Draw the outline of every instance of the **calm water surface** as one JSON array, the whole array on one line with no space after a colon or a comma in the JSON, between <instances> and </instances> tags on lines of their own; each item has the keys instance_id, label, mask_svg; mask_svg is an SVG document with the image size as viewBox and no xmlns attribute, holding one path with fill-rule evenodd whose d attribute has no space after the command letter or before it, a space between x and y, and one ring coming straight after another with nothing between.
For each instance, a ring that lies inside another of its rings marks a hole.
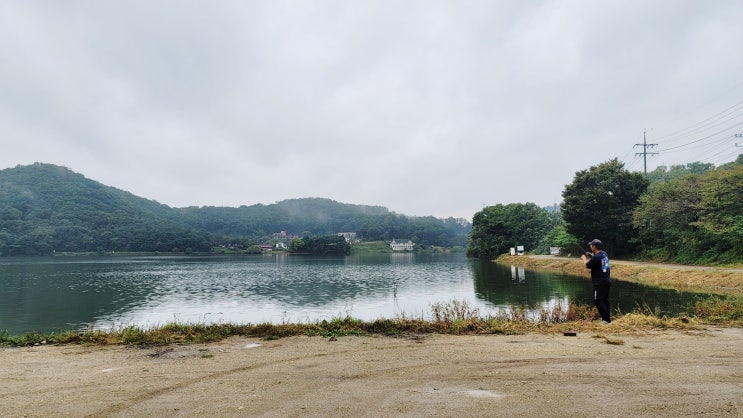
<instances>
[{"instance_id":1,"label":"calm water surface","mask_svg":"<svg viewBox=\"0 0 743 418\"><path fill-rule=\"evenodd\" d=\"M228 257L181 257L171 256L143 257L18 259L0 258L0 332L7 330L12 334L78 329L106 329L131 325L150 327L172 322L205 323L225 322L242 323L310 322L348 316L364 320L404 317L429 318L432 303L445 303L454 299L466 301L483 316L516 306L525 306L534 311L572 300L592 304L590 282L584 277L530 271L505 265L466 259L462 256L432 256L408 254L388 254L379 256L307 257L280 255ZM611 298L614 306L627 313L641 308L671 314L685 311L688 304L705 296L636 285L619 280L613 285Z\"/></svg>"}]
</instances>

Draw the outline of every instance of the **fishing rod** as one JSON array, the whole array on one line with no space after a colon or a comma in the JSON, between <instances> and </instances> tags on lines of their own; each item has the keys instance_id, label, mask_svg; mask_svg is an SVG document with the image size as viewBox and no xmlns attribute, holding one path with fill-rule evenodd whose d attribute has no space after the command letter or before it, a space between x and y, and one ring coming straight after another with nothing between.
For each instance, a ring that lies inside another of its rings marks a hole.
<instances>
[{"instance_id":1,"label":"fishing rod","mask_svg":"<svg viewBox=\"0 0 743 418\"><path fill-rule=\"evenodd\" d=\"M576 243L576 244L581 250L585 254L590 257L591 256L593 256L593 253L590 251L585 250L580 244Z\"/></svg>"}]
</instances>

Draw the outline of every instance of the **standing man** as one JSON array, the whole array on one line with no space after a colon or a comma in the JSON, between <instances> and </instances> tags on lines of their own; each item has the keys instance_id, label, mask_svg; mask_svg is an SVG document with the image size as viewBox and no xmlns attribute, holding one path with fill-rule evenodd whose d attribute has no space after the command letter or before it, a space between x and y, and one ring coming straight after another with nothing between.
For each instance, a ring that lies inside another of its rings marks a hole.
<instances>
[{"instance_id":1,"label":"standing man","mask_svg":"<svg viewBox=\"0 0 743 418\"><path fill-rule=\"evenodd\" d=\"M603 244L599 239L594 239L589 243L592 255L589 260L585 254L581 256L581 260L591 272L591 278L594 290L594 302L602 318L602 324L611 324L609 293L611 285L610 266L608 255L602 250Z\"/></svg>"}]
</instances>

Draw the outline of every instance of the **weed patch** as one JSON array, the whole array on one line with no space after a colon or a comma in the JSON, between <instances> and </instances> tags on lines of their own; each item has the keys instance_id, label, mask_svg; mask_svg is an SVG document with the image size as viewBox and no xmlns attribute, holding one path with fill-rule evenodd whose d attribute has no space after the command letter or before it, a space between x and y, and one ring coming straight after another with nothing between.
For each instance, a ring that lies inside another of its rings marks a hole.
<instances>
[{"instance_id":1,"label":"weed patch","mask_svg":"<svg viewBox=\"0 0 743 418\"><path fill-rule=\"evenodd\" d=\"M161 346L177 343L206 343L218 341L231 336L245 336L273 340L297 335L318 336L329 338L358 335L375 335L398 336L436 333L461 335L468 334L494 334L513 335L529 333L561 333L566 331L597 330L599 326L595 320L596 312L594 307L574 303L541 310L535 315L523 306L513 306L484 317L477 310L470 307L466 301L453 300L447 303L432 304L430 320L408 317L404 315L394 319L383 319L367 322L347 316L311 323L292 324L288 323L276 324L193 324L171 323L148 329L132 326L108 331L94 330L82 332L68 332L45 334L36 333L14 336L5 331L0 332L0 346L24 346L44 344L73 344ZM697 329L707 323L739 326L743 320L743 298L716 299L698 303L689 310L696 314L677 317L659 317L651 312L626 314L617 313L611 326L612 331L629 333L653 329ZM608 344L622 345L624 341L607 339Z\"/></svg>"}]
</instances>

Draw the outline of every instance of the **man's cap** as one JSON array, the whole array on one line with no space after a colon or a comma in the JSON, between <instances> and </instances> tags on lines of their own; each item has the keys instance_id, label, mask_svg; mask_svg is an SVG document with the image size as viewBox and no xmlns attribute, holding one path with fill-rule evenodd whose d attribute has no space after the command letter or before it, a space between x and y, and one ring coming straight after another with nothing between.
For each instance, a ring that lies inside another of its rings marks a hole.
<instances>
[{"instance_id":1,"label":"man's cap","mask_svg":"<svg viewBox=\"0 0 743 418\"><path fill-rule=\"evenodd\" d=\"M602 241L601 241L597 239L594 239L588 243L589 246L592 245L600 248L602 245Z\"/></svg>"}]
</instances>

